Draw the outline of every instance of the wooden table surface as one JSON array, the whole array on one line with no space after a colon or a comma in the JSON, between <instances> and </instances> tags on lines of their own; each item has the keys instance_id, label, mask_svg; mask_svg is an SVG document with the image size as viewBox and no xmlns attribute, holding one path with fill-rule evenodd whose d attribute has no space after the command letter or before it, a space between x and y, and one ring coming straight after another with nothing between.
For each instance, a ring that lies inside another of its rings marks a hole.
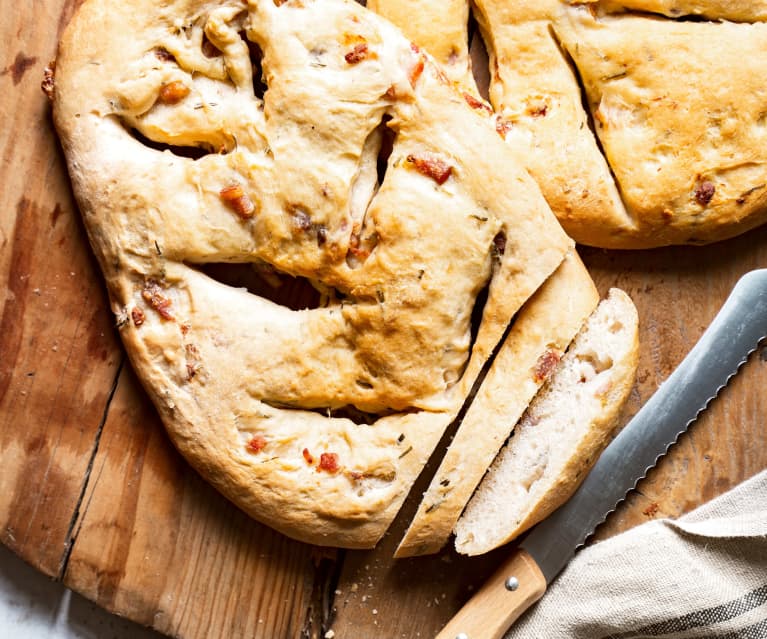
<instances>
[{"instance_id":1,"label":"wooden table surface","mask_svg":"<svg viewBox=\"0 0 767 639\"><path fill-rule=\"evenodd\" d=\"M200 480L169 444L157 416L130 369L116 335L103 286L72 197L60 149L51 124L49 106L39 87L44 66L54 56L56 41L78 2L71 0L43 0L6 7L0 19L0 115L0 282L0 539L32 565L108 609L169 634L190 639L213 637L323 637L332 626L336 637L431 637L478 587L507 549L469 560L447 550L437 556L393 562L391 555L406 521L402 516L374 551L336 551L296 543L249 519ZM638 379L623 420L631 416L678 363L707 326L739 276L750 269L767 266L767 226L716 246L632 252L580 251L602 292L619 285L635 299L641 318L641 354ZM597 534L604 538L654 517L680 515L767 467L766 349L757 352L719 398Z\"/></svg>"}]
</instances>

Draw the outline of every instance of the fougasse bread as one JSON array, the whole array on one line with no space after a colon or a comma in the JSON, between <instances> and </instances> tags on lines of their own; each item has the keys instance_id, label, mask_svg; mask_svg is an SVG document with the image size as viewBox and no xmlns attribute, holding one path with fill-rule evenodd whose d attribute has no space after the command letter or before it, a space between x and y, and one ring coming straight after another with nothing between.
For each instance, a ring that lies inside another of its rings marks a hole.
<instances>
[{"instance_id":1,"label":"fougasse bread","mask_svg":"<svg viewBox=\"0 0 767 639\"><path fill-rule=\"evenodd\" d=\"M609 248L634 249L679 244L705 244L738 235L767 221L767 146L765 142L767 96L758 84L767 40L767 3L742 1L589 0L475 0L471 5L489 55L489 96L500 130L538 182L550 206L568 233L581 244ZM419 20L407 23L410 30L422 28L415 41L444 44L463 52L468 36L465 14L469 0L446 3L435 0L376 0L375 6L386 16L405 19L409 7L419 12Z\"/></svg>"},{"instance_id":2,"label":"fougasse bread","mask_svg":"<svg viewBox=\"0 0 767 639\"><path fill-rule=\"evenodd\" d=\"M150 1L85 0L63 35L55 70L46 81L74 189L129 359L153 400L175 446L206 479L251 516L297 539L326 546L371 547L382 536L446 427L456 415L513 316L559 265L573 246L509 145L498 134L494 120L471 106L428 55L409 42L394 26L356 3L342 0ZM324 304L298 311L209 277L205 267L222 263L252 264L309 281L323 293ZM488 295L473 337L471 315L482 290Z\"/></svg>"}]
</instances>

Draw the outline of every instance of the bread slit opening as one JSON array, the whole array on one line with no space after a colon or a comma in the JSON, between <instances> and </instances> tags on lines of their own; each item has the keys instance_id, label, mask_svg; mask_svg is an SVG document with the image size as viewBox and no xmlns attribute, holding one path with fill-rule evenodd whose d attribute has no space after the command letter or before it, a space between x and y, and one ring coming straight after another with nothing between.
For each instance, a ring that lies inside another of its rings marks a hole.
<instances>
[{"instance_id":1,"label":"bread slit opening","mask_svg":"<svg viewBox=\"0 0 767 639\"><path fill-rule=\"evenodd\" d=\"M491 279L488 282L478 294L475 299L471 315L471 323L470 327L471 331L470 336L470 348L473 348L478 334L482 319L482 316L487 302Z\"/></svg>"},{"instance_id":2,"label":"bread slit opening","mask_svg":"<svg viewBox=\"0 0 767 639\"><path fill-rule=\"evenodd\" d=\"M477 26L476 30L470 39L469 54L471 62L471 70L477 91L482 98L489 102L490 70L490 57L488 52L488 48L481 29Z\"/></svg>"},{"instance_id":3,"label":"bread slit opening","mask_svg":"<svg viewBox=\"0 0 767 639\"><path fill-rule=\"evenodd\" d=\"M621 199L626 216L630 219L632 223L635 221L629 209L625 204L626 200L622 190L621 185L616 176L600 137L597 132L596 124L590 107L585 83L575 61L568 51L559 37L553 25L549 23L548 30L551 38L554 43L561 54L563 59L569 66L578 85L580 93L582 105L586 118L587 123L599 153L604 158L605 164Z\"/></svg>"},{"instance_id":4,"label":"bread slit opening","mask_svg":"<svg viewBox=\"0 0 767 639\"><path fill-rule=\"evenodd\" d=\"M248 39L245 31L240 31L239 35L247 45L252 68L253 86L255 96L260 99L263 100L268 87L265 81L265 76L262 65L263 52L260 46L256 43Z\"/></svg>"},{"instance_id":5,"label":"bread slit opening","mask_svg":"<svg viewBox=\"0 0 767 639\"><path fill-rule=\"evenodd\" d=\"M388 124L392 119L391 115L386 114L382 119L378 127L380 135L380 145L378 150L376 164L378 185L379 189L384 182L388 166L388 162L391 155L396 137L396 133Z\"/></svg>"},{"instance_id":6,"label":"bread slit opening","mask_svg":"<svg viewBox=\"0 0 767 639\"><path fill-rule=\"evenodd\" d=\"M222 56L223 52L213 44L204 31L203 30L201 38L201 51L204 57L209 58L214 58ZM182 29L186 32L188 29Z\"/></svg>"},{"instance_id":7,"label":"bread slit opening","mask_svg":"<svg viewBox=\"0 0 767 639\"><path fill-rule=\"evenodd\" d=\"M348 251L346 257L347 265L351 268L357 268L363 264L378 243L378 237L372 219L367 215L373 199L385 180L389 161L396 137L395 131L388 126L391 116L385 114L378 126L370 132L365 141L360 155L359 168L351 186L350 201L350 214L352 225Z\"/></svg>"},{"instance_id":8,"label":"bread slit opening","mask_svg":"<svg viewBox=\"0 0 767 639\"><path fill-rule=\"evenodd\" d=\"M292 310L305 310L323 307L327 305L329 294L320 292L307 278L291 276L278 271L269 264L261 262L252 264L228 263L187 264L192 268L225 285L237 288L244 288L250 293Z\"/></svg>"},{"instance_id":9,"label":"bread slit opening","mask_svg":"<svg viewBox=\"0 0 767 639\"><path fill-rule=\"evenodd\" d=\"M206 156L215 153L204 145L196 146L176 145L158 142L147 137L135 128L127 126L123 123L126 129L132 137L143 145L154 150L162 152L167 151L176 156L194 160L199 160Z\"/></svg>"},{"instance_id":10,"label":"bread slit opening","mask_svg":"<svg viewBox=\"0 0 767 639\"><path fill-rule=\"evenodd\" d=\"M389 414L394 414L393 412L373 413L363 411L351 405L339 407L325 407L305 408L300 406L265 400L260 400L265 404L277 409L298 410L312 412L330 418L340 418L347 419L358 425L372 425L380 418ZM398 415L404 411L397 411Z\"/></svg>"}]
</instances>

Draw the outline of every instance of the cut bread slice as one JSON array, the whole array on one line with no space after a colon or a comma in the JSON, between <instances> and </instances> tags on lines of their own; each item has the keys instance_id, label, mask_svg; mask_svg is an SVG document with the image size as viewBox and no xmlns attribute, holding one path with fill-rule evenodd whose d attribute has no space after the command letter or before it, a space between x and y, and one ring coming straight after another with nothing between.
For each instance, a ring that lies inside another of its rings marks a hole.
<instances>
[{"instance_id":1,"label":"cut bread slice","mask_svg":"<svg viewBox=\"0 0 767 639\"><path fill-rule=\"evenodd\" d=\"M636 310L630 298L618 289L612 289L586 323L555 371L530 405L515 429L511 438L493 463L455 528L457 550L462 554L475 555L484 553L510 541L546 517L570 497L607 443L634 381L638 358L638 322Z\"/></svg>"},{"instance_id":2,"label":"cut bread slice","mask_svg":"<svg viewBox=\"0 0 767 639\"><path fill-rule=\"evenodd\" d=\"M395 557L407 557L438 552L447 542L458 518L515 424L554 368L570 342L599 302L599 294L577 253L573 249L560 266L520 311L468 410L424 496L412 521L396 552Z\"/></svg>"}]
</instances>

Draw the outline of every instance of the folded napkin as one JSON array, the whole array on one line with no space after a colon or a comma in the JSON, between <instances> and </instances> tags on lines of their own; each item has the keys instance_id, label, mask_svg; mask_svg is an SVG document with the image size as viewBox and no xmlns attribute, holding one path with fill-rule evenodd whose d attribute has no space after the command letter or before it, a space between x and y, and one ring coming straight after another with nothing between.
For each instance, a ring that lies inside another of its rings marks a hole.
<instances>
[{"instance_id":1,"label":"folded napkin","mask_svg":"<svg viewBox=\"0 0 767 639\"><path fill-rule=\"evenodd\" d=\"M520 619L506 635L506 639L695 639L767 639L767 471L764 471L730 491L677 520L656 520L580 551L539 602Z\"/></svg>"}]
</instances>

